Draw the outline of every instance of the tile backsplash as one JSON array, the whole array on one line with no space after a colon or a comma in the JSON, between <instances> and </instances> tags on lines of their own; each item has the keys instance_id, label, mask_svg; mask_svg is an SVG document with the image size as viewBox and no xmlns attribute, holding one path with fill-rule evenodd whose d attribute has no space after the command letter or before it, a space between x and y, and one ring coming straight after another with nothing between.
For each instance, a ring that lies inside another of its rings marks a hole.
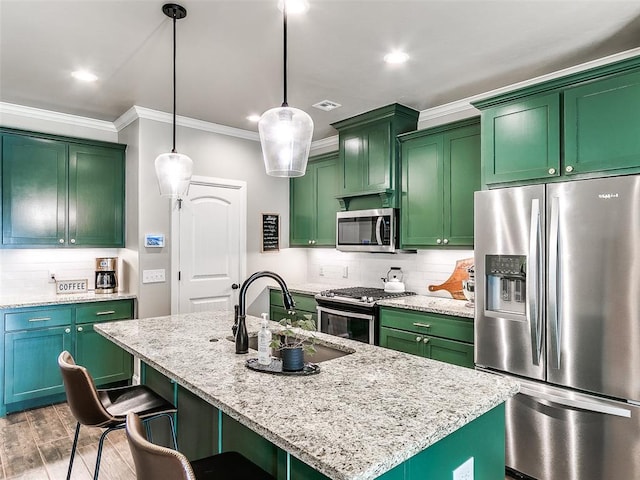
<instances>
[{"instance_id":1,"label":"tile backsplash","mask_svg":"<svg viewBox=\"0 0 640 480\"><path fill-rule=\"evenodd\" d=\"M55 282L50 281L50 273L55 274L55 279L64 280L87 279L89 290L93 290L95 286L95 257L118 257L119 249L0 249L0 296L55 294ZM120 259L118 269L118 283L121 283L122 262ZM121 285L118 290L122 290Z\"/></svg>"},{"instance_id":2,"label":"tile backsplash","mask_svg":"<svg viewBox=\"0 0 640 480\"><path fill-rule=\"evenodd\" d=\"M428 285L438 285L446 281L453 272L457 260L473 258L473 250L451 249L431 250L421 250L416 253L385 254L341 252L334 249L309 249L308 253L307 276L307 282L326 284L334 286L349 286L384 287L381 277L386 277L389 267L400 267L404 275L403 279L406 289L422 295L426 295L452 298L447 291L428 292Z\"/></svg>"}]
</instances>

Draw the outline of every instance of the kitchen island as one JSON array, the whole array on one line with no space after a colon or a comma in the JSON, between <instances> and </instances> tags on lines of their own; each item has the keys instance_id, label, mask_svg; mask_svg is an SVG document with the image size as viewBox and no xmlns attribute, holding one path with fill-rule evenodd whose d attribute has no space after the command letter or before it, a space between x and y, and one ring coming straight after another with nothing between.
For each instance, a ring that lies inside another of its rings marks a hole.
<instances>
[{"instance_id":1,"label":"kitchen island","mask_svg":"<svg viewBox=\"0 0 640 480\"><path fill-rule=\"evenodd\" d=\"M96 326L97 331L137 357L156 372L218 411L217 450L226 449L225 435L238 435L230 430L235 423L240 430L258 435L265 445L273 445L280 457L273 462L253 446L244 453L280 478L327 478L345 480L451 478L451 471L470 457L474 457L476 480L493 480L504 476L504 402L518 391L518 384L499 377L333 336L315 333L318 342L350 354L320 364L320 374L301 377L270 375L246 369L245 361L257 354L236 355L234 343L230 339L233 313L227 312L203 312L155 318L115 322ZM314 476L291 474L289 467L299 460ZM247 327L250 333L259 331L260 319L247 316ZM211 428L207 421L200 421L199 429ZM234 446L250 445L251 441L239 441Z\"/></svg>"}]
</instances>

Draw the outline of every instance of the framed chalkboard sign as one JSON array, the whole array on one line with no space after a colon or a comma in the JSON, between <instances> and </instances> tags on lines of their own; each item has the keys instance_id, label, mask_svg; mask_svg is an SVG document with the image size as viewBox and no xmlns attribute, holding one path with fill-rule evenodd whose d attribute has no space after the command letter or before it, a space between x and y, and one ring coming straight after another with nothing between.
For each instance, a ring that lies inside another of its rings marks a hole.
<instances>
[{"instance_id":1,"label":"framed chalkboard sign","mask_svg":"<svg viewBox=\"0 0 640 480\"><path fill-rule=\"evenodd\" d=\"M279 214L271 213L262 213L262 233L261 252L275 252L279 251Z\"/></svg>"}]
</instances>

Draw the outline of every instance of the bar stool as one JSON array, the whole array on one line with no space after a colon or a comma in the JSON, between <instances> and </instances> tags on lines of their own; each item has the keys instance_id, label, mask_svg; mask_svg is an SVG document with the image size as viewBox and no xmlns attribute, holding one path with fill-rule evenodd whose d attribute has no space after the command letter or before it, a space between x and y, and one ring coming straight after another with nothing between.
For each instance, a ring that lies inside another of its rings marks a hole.
<instances>
[{"instance_id":1,"label":"bar stool","mask_svg":"<svg viewBox=\"0 0 640 480\"><path fill-rule=\"evenodd\" d=\"M237 452L225 452L201 459L190 463L184 454L172 449L156 445L148 441L141 421L139 416L132 412L126 415L126 434L134 462L137 480L275 480L275 478L253 463L241 454Z\"/></svg>"},{"instance_id":2,"label":"bar stool","mask_svg":"<svg viewBox=\"0 0 640 480\"><path fill-rule=\"evenodd\" d=\"M107 434L115 430L125 428L126 413L136 412L145 423L153 419L164 416L168 418L170 423L173 445L177 448L176 437L172 414L177 413L175 406L161 397L145 385L135 385L109 389L96 389L93 379L85 367L77 365L69 352L63 350L58 358L58 364L62 374L68 405L77 422L73 444L68 469L67 480L70 480L81 425L106 429L100 437L94 474L94 480L98 479L99 470L103 444Z\"/></svg>"}]
</instances>

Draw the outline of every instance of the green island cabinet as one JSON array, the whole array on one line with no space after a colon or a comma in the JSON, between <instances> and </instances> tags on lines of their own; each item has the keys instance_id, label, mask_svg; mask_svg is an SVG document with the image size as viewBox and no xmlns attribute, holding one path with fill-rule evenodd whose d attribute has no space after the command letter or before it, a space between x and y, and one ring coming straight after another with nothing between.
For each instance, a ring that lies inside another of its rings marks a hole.
<instances>
[{"instance_id":1,"label":"green island cabinet","mask_svg":"<svg viewBox=\"0 0 640 480\"><path fill-rule=\"evenodd\" d=\"M336 240L336 212L340 210L340 205L336 197L337 193L337 174L338 152L334 152L310 158L305 175L290 179L290 246L305 247L335 246Z\"/></svg>"},{"instance_id":2,"label":"green island cabinet","mask_svg":"<svg viewBox=\"0 0 640 480\"><path fill-rule=\"evenodd\" d=\"M500 184L550 182L610 175L640 173L640 117L637 113L640 108L640 56L612 64L552 80L476 102L474 106L481 110L483 155L483 184L500 186Z\"/></svg>"},{"instance_id":3,"label":"green island cabinet","mask_svg":"<svg viewBox=\"0 0 640 480\"><path fill-rule=\"evenodd\" d=\"M124 247L125 145L92 141L7 129L0 129L2 143L1 150L2 180L1 184L2 248L73 247Z\"/></svg>"},{"instance_id":4,"label":"green island cabinet","mask_svg":"<svg viewBox=\"0 0 640 480\"><path fill-rule=\"evenodd\" d=\"M472 119L410 133L399 136L401 155L401 228L400 237L401 247L406 249L436 246L466 246L473 247L474 237L474 192L481 189L481 165L480 124L478 118Z\"/></svg>"},{"instance_id":5,"label":"green island cabinet","mask_svg":"<svg viewBox=\"0 0 640 480\"><path fill-rule=\"evenodd\" d=\"M357 208L398 207L397 193L399 188L398 151L396 136L416 129L419 112L399 104L393 104L332 124L339 132L338 196L344 210L353 209L350 203L355 197L372 197L373 203L358 206Z\"/></svg>"},{"instance_id":6,"label":"green island cabinet","mask_svg":"<svg viewBox=\"0 0 640 480\"><path fill-rule=\"evenodd\" d=\"M302 294L298 293L292 293L292 297L295 303L295 312L293 320L300 319L305 319L305 315L311 315L311 319L315 322L317 322L317 304L313 295ZM270 289L269 292L270 304L269 319L275 321L279 321L284 318L290 318L291 316L284 307L282 292L278 289Z\"/></svg>"},{"instance_id":7,"label":"green island cabinet","mask_svg":"<svg viewBox=\"0 0 640 480\"><path fill-rule=\"evenodd\" d=\"M3 326L3 353L2 388L0 392L0 415L64 400L64 388L57 361L58 355L64 350L70 351L77 363L88 368L97 386L130 380L132 373L132 356L93 330L95 323L134 318L134 301L128 299L85 303L17 308L0 310Z\"/></svg>"},{"instance_id":8,"label":"green island cabinet","mask_svg":"<svg viewBox=\"0 0 640 480\"><path fill-rule=\"evenodd\" d=\"M474 330L473 319L387 307L380 307L380 346L440 361L470 368L474 368Z\"/></svg>"},{"instance_id":9,"label":"green island cabinet","mask_svg":"<svg viewBox=\"0 0 640 480\"><path fill-rule=\"evenodd\" d=\"M329 478L245 426L147 364L142 363L141 374L142 383L147 384L166 399L178 407L175 421L180 449L191 461L224 451L238 451L279 480L328 480ZM476 461L474 475L477 480L497 480L496 472L504 474L504 457L505 441L504 432L505 406L501 404L377 478L381 480L407 480L450 479L452 470L472 456L482 460ZM168 422L157 421L150 424L154 443L171 446Z\"/></svg>"}]
</instances>

